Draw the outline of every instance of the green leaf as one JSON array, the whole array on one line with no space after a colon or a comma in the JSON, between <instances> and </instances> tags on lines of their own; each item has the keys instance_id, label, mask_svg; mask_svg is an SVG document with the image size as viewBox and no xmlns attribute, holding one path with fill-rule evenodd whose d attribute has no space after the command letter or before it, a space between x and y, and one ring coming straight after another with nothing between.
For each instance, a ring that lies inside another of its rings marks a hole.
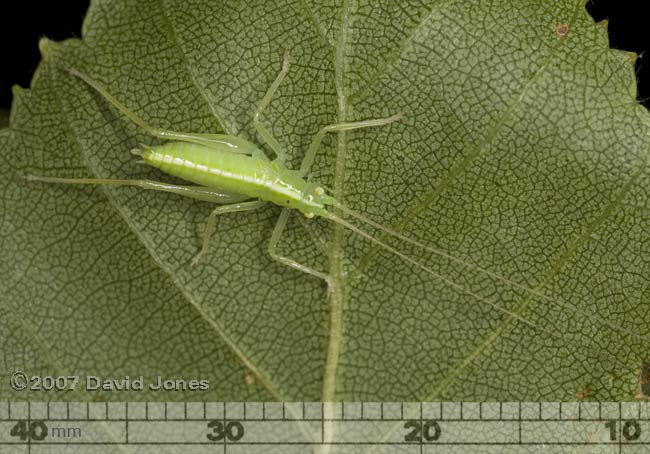
<instances>
[{"instance_id":1,"label":"green leaf","mask_svg":"<svg viewBox=\"0 0 650 454\"><path fill-rule=\"evenodd\" d=\"M0 398L74 399L375 400L497 399L504 400L573 400L584 394L597 399L632 400L638 391L638 374L648 359L649 248L648 155L650 116L635 100L634 56L608 48L606 26L592 22L581 1L402 2L399 7L352 1L335 2L93 1L80 40L41 44L43 58L29 90L17 90L9 128L0 133L2 155L0 322L3 374L21 369L32 375L81 375L210 380L210 391L29 393L0 388ZM190 268L211 204L133 188L103 188L26 183L21 175L170 179L156 170L138 165L128 151L139 143L156 143L65 69L85 71L151 124L168 129L236 134L257 142L251 115L280 68L283 51L290 50L292 68L262 119L298 165L313 135L326 124L406 113L405 119L385 127L355 131L326 138L312 177L330 187L347 206L457 259L380 236L419 262L419 267L321 219L306 222L294 213L279 252L332 274L334 285L329 293L324 282L270 260L266 249L279 207L222 217L204 263Z\"/></svg>"}]
</instances>

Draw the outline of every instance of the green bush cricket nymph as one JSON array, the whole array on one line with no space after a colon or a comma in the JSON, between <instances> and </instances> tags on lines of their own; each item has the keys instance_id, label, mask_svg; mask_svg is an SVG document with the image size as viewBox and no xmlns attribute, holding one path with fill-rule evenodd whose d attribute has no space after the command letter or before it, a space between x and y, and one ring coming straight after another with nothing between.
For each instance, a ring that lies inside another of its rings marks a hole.
<instances>
[{"instance_id":1,"label":"green bush cricket nymph","mask_svg":"<svg viewBox=\"0 0 650 454\"><path fill-rule=\"evenodd\" d=\"M280 263L325 280L331 288L332 281L329 275L277 253L276 248L286 225L291 208L297 210L308 218L316 216L331 220L417 267L450 286L519 320L557 336L555 332L532 323L519 314L511 311L460 285L333 213L329 207L335 207L343 213L388 235L411 244L426 251L475 270L547 302L570 310L611 328L647 340L648 336L615 325L606 320L579 310L569 304L551 299L540 290L533 289L436 248L424 245L392 229L375 222L363 215L344 206L326 192L322 185L308 180L309 171L324 136L328 133L383 126L401 120L405 114L401 113L386 118L336 124L323 127L314 137L303 159L299 170L288 169L285 165L285 154L281 146L259 119L290 68L286 53L281 71L266 93L255 112L253 122L256 131L277 156L271 161L258 146L240 137L224 134L181 133L152 127L109 93L106 89L88 76L71 68L68 72L84 81L120 112L150 135L171 141L159 146L142 146L131 151L146 163L169 174L191 182L196 185L179 185L143 179L130 179L62 178L28 175L25 180L51 183L134 186L144 189L168 192L200 200L220 204L210 214L204 230L201 249L191 262L195 266L206 253L219 215L257 209L269 202L284 207L273 230L268 246L269 255Z\"/></svg>"},{"instance_id":2,"label":"green bush cricket nymph","mask_svg":"<svg viewBox=\"0 0 650 454\"><path fill-rule=\"evenodd\" d=\"M53 183L125 186L137 186L141 188L175 193L183 196L219 204L210 214L204 231L202 246L199 253L191 260L195 266L207 251L218 214L255 210L270 202L280 206L298 210L308 218L319 216L349 227L348 223L327 209L335 204L351 214L357 214L342 206L317 183L305 179L326 133L386 125L402 118L402 113L387 118L329 125L323 128L313 139L299 170L291 170L284 165L285 155L281 145L258 120L289 70L289 57L285 53L282 69L257 108L253 121L256 131L277 156L271 161L258 146L240 137L224 134L207 134L175 132L152 127L109 93L104 87L88 76L74 69L67 70L73 75L84 81L131 121L153 136L171 141L159 146L142 146L130 152L142 158L145 163L174 176L194 183L198 186L178 185L149 180L98 179L92 178L71 179L27 175L26 180ZM269 253L276 261L331 282L328 275L276 253L276 247L286 224L289 212L284 209L277 223L269 243ZM362 236L371 236L363 231Z\"/></svg>"}]
</instances>

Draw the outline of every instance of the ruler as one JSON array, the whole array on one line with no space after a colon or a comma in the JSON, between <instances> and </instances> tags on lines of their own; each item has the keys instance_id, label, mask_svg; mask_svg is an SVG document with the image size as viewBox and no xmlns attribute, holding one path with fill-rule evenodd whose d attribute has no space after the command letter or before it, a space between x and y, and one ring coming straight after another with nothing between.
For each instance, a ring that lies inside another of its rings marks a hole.
<instances>
[{"instance_id":1,"label":"ruler","mask_svg":"<svg viewBox=\"0 0 650 454\"><path fill-rule=\"evenodd\" d=\"M283 403L271 402L114 402L107 403L55 402L2 402L0 406L0 453L72 453L76 454L113 453L180 453L184 454L215 453L341 454L426 453L464 454L473 453L650 453L650 402L603 403L593 402L340 402L336 403L304 402Z\"/></svg>"}]
</instances>

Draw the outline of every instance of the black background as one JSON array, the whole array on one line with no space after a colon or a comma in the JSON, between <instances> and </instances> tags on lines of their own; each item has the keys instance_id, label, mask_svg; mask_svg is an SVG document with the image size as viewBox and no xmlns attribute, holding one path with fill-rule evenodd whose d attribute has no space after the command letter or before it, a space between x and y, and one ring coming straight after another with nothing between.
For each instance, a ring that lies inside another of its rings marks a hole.
<instances>
[{"instance_id":1,"label":"black background","mask_svg":"<svg viewBox=\"0 0 650 454\"><path fill-rule=\"evenodd\" d=\"M73 36L80 37L81 24L89 2L88 0L54 0L41 2L33 1L5 1L0 8L0 46L2 46L2 67L0 71L0 109L9 109L11 102L11 88L14 83L27 88L39 60L38 39L44 36L57 41ZM590 0L586 5L587 9L597 22L609 18L610 47L642 53L650 48L650 36L649 17L642 13L638 5L644 1L632 0ZM650 62L643 61L650 59L649 54L637 60L636 68L639 84L638 99L650 108Z\"/></svg>"}]
</instances>

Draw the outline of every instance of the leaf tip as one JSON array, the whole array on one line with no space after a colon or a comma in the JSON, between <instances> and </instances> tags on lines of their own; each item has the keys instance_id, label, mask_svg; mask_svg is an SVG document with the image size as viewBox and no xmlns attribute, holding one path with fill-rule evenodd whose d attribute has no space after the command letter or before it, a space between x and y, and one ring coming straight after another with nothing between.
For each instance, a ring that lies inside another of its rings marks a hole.
<instances>
[{"instance_id":1,"label":"leaf tip","mask_svg":"<svg viewBox=\"0 0 650 454\"><path fill-rule=\"evenodd\" d=\"M637 52L633 51L626 51L626 54L633 64L634 64L639 57L639 55Z\"/></svg>"},{"instance_id":2,"label":"leaf tip","mask_svg":"<svg viewBox=\"0 0 650 454\"><path fill-rule=\"evenodd\" d=\"M12 94L14 98L18 98L19 97L23 94L27 92L28 90L24 88L17 84L16 84L12 86Z\"/></svg>"},{"instance_id":3,"label":"leaf tip","mask_svg":"<svg viewBox=\"0 0 650 454\"><path fill-rule=\"evenodd\" d=\"M46 59L52 55L58 45L59 44L45 37L42 37L39 41L38 45L40 54L41 54L42 58Z\"/></svg>"},{"instance_id":4,"label":"leaf tip","mask_svg":"<svg viewBox=\"0 0 650 454\"><path fill-rule=\"evenodd\" d=\"M596 22L596 25L605 29L606 31L608 28L609 20L606 18L598 22Z\"/></svg>"}]
</instances>

